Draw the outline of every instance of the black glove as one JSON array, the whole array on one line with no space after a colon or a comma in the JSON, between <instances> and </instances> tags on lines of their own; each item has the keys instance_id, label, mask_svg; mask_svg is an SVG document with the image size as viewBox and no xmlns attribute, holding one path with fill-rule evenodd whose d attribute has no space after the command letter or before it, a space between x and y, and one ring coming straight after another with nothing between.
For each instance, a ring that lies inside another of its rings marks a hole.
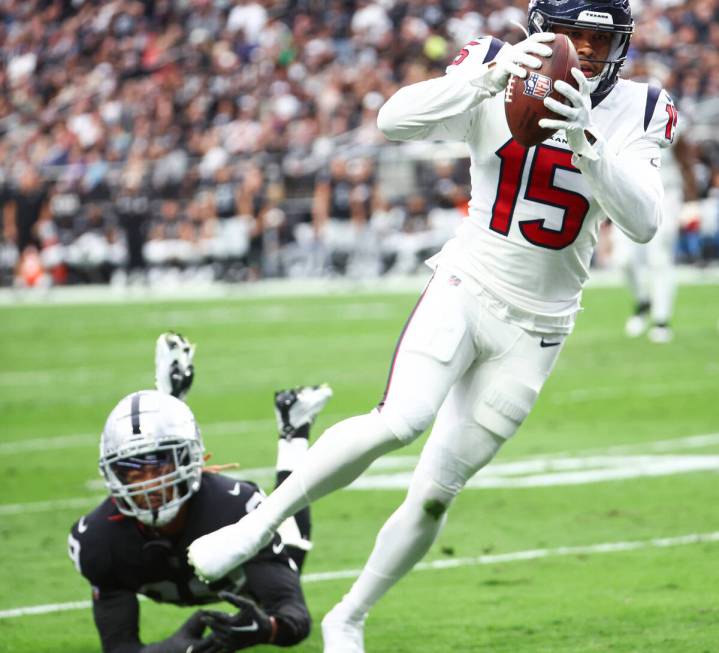
<instances>
[{"instance_id":1,"label":"black glove","mask_svg":"<svg viewBox=\"0 0 719 653\"><path fill-rule=\"evenodd\" d=\"M205 628L202 611L197 611L170 637L164 640L152 644L144 645L141 649L141 653L187 653L187 651L204 651L211 653L212 649L206 647L211 643L212 636L203 639L202 635Z\"/></svg>"},{"instance_id":2,"label":"black glove","mask_svg":"<svg viewBox=\"0 0 719 653\"><path fill-rule=\"evenodd\" d=\"M219 646L218 651L232 652L259 644L272 642L274 628L272 619L258 606L249 600L226 591L220 591L218 596L232 604L240 610L237 614L232 615L217 611L202 611L202 620L212 631L209 638ZM192 653L199 653L203 651L214 651L213 649L195 648Z\"/></svg>"}]
</instances>

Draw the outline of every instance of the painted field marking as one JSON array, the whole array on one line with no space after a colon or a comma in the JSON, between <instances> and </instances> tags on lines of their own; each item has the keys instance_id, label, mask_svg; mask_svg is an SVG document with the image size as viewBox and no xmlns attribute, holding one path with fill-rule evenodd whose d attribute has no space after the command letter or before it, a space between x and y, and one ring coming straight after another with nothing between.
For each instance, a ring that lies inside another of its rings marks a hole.
<instances>
[{"instance_id":1,"label":"painted field marking","mask_svg":"<svg viewBox=\"0 0 719 653\"><path fill-rule=\"evenodd\" d=\"M628 390L626 386L618 386L590 388L582 388L556 393L546 400L555 405L561 405L608 400L633 395L645 398L658 398L668 396L691 394L703 389L716 388L718 383L717 378L710 378L705 380L693 381L681 381L670 383L653 383L638 385Z\"/></svg>"},{"instance_id":2,"label":"painted field marking","mask_svg":"<svg viewBox=\"0 0 719 653\"><path fill-rule=\"evenodd\" d=\"M604 449L593 449L576 453L567 452L547 454L526 459L495 461L467 483L467 488L517 488L571 485L636 478L719 470L719 455L646 455L646 450L661 453L698 449L719 444L719 432L674 439L615 446ZM368 471L350 486L349 490L404 489L408 486L412 471L418 460L418 456L385 456L374 462ZM20 503L0 504L0 516L7 516L88 507L99 503L106 495L94 495L104 490L103 480L94 479L87 482L86 486L93 496ZM255 481L261 485L271 484L275 475L275 467L241 469L227 474L239 479ZM239 431L238 423L216 423L223 429L231 427ZM244 423L244 428L253 428L258 421Z\"/></svg>"},{"instance_id":3,"label":"painted field marking","mask_svg":"<svg viewBox=\"0 0 719 653\"><path fill-rule=\"evenodd\" d=\"M96 433L73 434L0 442L0 455L10 455L39 450L50 449L78 448L96 445L99 441L100 431ZM651 443L642 443L615 446L609 449L596 449L584 450L585 453L596 452L627 452L636 448L644 449L655 446L668 448L655 450L669 450L673 448L710 446L719 443L719 432L658 441ZM217 422L207 422L200 428L204 437L230 435L255 431L264 428L274 428L275 420L270 418ZM322 420L331 424L347 417L343 414L323 414ZM581 452L569 452L565 455L574 455ZM565 454L559 453L547 454L554 456Z\"/></svg>"},{"instance_id":4,"label":"painted field marking","mask_svg":"<svg viewBox=\"0 0 719 653\"><path fill-rule=\"evenodd\" d=\"M107 497L106 493L105 495L101 495L44 501L9 504L0 504L0 516L7 516L30 513L45 512L52 512L67 509L83 508L97 505Z\"/></svg>"},{"instance_id":5,"label":"painted field marking","mask_svg":"<svg viewBox=\"0 0 719 653\"><path fill-rule=\"evenodd\" d=\"M100 437L100 430L96 433L89 433L27 439L0 443L0 455L10 455L39 450L92 447L97 447ZM214 437L253 432L263 429L276 428L276 422L274 418L260 418L243 420L205 423L201 428L202 437L210 436ZM338 421L346 416L344 415L328 414L322 417L329 422Z\"/></svg>"},{"instance_id":6,"label":"painted field marking","mask_svg":"<svg viewBox=\"0 0 719 653\"><path fill-rule=\"evenodd\" d=\"M266 280L245 284L215 282L207 283L159 284L151 287L143 286L128 286L116 287L104 285L72 286L63 286L40 290L34 288L28 289L0 288L0 307L14 309L40 305L44 308L63 305L140 304L154 303L159 300L186 303L206 302L210 300L241 302L282 298L304 298L334 296L355 298L359 296L389 296L420 292L430 274L429 269L423 269L417 274L409 276L384 277L379 285L376 279L357 280L344 278L328 279L321 278L296 280L292 279ZM689 265L678 265L676 271L677 281L682 285L697 286L716 285L719 281L719 271L710 267L702 269ZM606 288L621 287L625 282L619 269L593 270L586 287Z\"/></svg>"},{"instance_id":7,"label":"painted field marking","mask_svg":"<svg viewBox=\"0 0 719 653\"><path fill-rule=\"evenodd\" d=\"M465 486L469 489L550 487L583 484L707 471L719 471L719 455L625 455L534 459L509 462L494 462L472 478ZM387 474L365 473L349 486L349 490L388 490L408 488L413 474L412 469Z\"/></svg>"},{"instance_id":8,"label":"painted field marking","mask_svg":"<svg viewBox=\"0 0 719 653\"><path fill-rule=\"evenodd\" d=\"M565 556L601 554L632 551L654 548L667 548L687 545L719 542L719 531L701 534L691 534L680 536L637 541L625 541L602 543L590 545L526 550L507 553L438 560L419 564L414 567L413 571L428 571L485 565L490 565ZM0 620L18 617L89 608L92 602L86 600L62 603L28 606L0 611ZM334 571L305 574L302 578L302 583L312 583L355 578L360 574L360 568Z\"/></svg>"}]
</instances>

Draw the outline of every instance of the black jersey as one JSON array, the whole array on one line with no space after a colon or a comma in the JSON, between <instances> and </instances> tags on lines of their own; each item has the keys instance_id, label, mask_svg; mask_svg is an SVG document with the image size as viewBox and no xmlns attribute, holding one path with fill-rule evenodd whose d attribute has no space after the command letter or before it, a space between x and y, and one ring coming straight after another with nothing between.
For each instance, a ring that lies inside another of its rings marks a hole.
<instances>
[{"instance_id":1,"label":"black jersey","mask_svg":"<svg viewBox=\"0 0 719 653\"><path fill-rule=\"evenodd\" d=\"M96 620L105 651L113 649L103 636L103 627L108 625L107 632L116 633L122 629L115 619L128 620L131 616L127 611L117 608L118 596L131 596L136 606L136 594L142 594L156 601L185 605L196 605L217 601L217 592L224 589L250 597L270 615L277 619L278 627L276 643L292 644L305 637L309 628L309 617L300 584L297 567L285 552L281 539L276 535L272 542L256 556L217 582L207 585L198 578L187 561L187 548L193 540L239 520L262 501L263 495L255 484L212 473L204 473L199 491L188 500L185 527L173 538L160 534L136 520L122 515L109 498L73 525L69 539L70 556L80 572L92 586ZM137 636L137 618L126 626ZM112 605L113 610L103 610L102 603L105 598L108 609ZM98 608L103 616L98 620Z\"/></svg>"}]
</instances>

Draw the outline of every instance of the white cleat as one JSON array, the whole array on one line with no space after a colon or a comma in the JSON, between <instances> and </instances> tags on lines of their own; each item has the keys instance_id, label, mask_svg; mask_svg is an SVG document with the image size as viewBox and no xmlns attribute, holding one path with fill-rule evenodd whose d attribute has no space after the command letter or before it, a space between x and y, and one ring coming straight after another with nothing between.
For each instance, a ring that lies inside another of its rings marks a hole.
<instances>
[{"instance_id":1,"label":"white cleat","mask_svg":"<svg viewBox=\"0 0 719 653\"><path fill-rule=\"evenodd\" d=\"M237 567L253 557L272 540L274 533L266 528L259 520L257 509L249 513L239 521L203 536L193 541L188 548L188 562L194 567L196 575L205 582L213 582L223 577Z\"/></svg>"},{"instance_id":2,"label":"white cleat","mask_svg":"<svg viewBox=\"0 0 719 653\"><path fill-rule=\"evenodd\" d=\"M275 413L279 431L282 436L288 439L296 436L299 429L304 426L309 426L324 407L333 394L332 390L326 383L316 386L303 386L292 389L275 392Z\"/></svg>"},{"instance_id":3,"label":"white cleat","mask_svg":"<svg viewBox=\"0 0 719 653\"><path fill-rule=\"evenodd\" d=\"M647 336L650 341L655 344L669 344L673 339L674 335L672 329L667 326L653 326L648 332Z\"/></svg>"},{"instance_id":4,"label":"white cleat","mask_svg":"<svg viewBox=\"0 0 719 653\"><path fill-rule=\"evenodd\" d=\"M339 603L325 615L321 623L322 636L324 644L323 653L364 653L364 626L365 618L358 620L350 618L343 604Z\"/></svg>"},{"instance_id":5,"label":"white cleat","mask_svg":"<svg viewBox=\"0 0 719 653\"><path fill-rule=\"evenodd\" d=\"M634 338L640 337L646 330L648 325L647 320L643 315L634 315L629 318L625 324L625 333L627 337Z\"/></svg>"},{"instance_id":6,"label":"white cleat","mask_svg":"<svg viewBox=\"0 0 719 653\"><path fill-rule=\"evenodd\" d=\"M174 332L165 332L160 335L156 341L155 358L155 385L158 390L167 394L183 399L189 391L194 377L194 370L193 359L195 351L195 345L191 343L182 335Z\"/></svg>"}]
</instances>

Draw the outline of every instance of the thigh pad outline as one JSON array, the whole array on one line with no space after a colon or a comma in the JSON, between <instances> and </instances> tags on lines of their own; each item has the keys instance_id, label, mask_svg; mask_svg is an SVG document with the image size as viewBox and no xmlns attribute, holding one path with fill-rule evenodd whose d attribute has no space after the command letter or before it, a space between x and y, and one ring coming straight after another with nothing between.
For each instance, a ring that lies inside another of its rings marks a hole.
<instances>
[{"instance_id":1,"label":"thigh pad outline","mask_svg":"<svg viewBox=\"0 0 719 653\"><path fill-rule=\"evenodd\" d=\"M497 379L493 385L481 395L473 410L473 416L476 422L491 432L505 439L512 437L531 411L539 392L521 381L507 376L503 376Z\"/></svg>"}]
</instances>

